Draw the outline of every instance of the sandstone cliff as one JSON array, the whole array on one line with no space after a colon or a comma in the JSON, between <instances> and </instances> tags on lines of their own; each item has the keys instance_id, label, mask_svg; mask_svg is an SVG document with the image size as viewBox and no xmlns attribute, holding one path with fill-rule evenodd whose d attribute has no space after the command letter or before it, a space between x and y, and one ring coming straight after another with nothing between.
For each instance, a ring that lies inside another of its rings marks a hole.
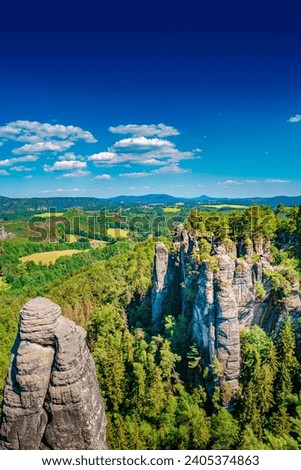
<instances>
[{"instance_id":1,"label":"sandstone cliff","mask_svg":"<svg viewBox=\"0 0 301 470\"><path fill-rule=\"evenodd\" d=\"M157 244L155 255L155 266L160 265L161 253L164 252L164 267L161 271L160 285L164 287L159 291L152 289L153 321L164 320L164 314L173 314L181 304L180 312L190 319L192 336L198 347L205 366L212 364L217 358L221 375L221 382L228 390L228 396L235 394L239 384L240 368L240 329L257 324L270 333L277 331L285 314L289 312L293 318L301 315L301 305L298 285L294 283L290 294L280 301L272 292L270 278L265 274L267 270L272 272L278 269L271 264L269 244L259 239L252 243L235 243L230 240L223 242L211 242L211 254L206 258L203 254L197 239L180 226L176 229L172 251L168 254L163 243ZM160 309L163 305L168 305L169 309ZM173 295L176 290L181 300ZM178 274L174 276L177 268Z\"/></svg>"},{"instance_id":2,"label":"sandstone cliff","mask_svg":"<svg viewBox=\"0 0 301 470\"><path fill-rule=\"evenodd\" d=\"M47 299L39 297L28 302L20 312L19 331L12 352L9 370L4 393L2 421L0 431L0 449L102 449L106 448L106 418L103 404L99 391L94 362L87 347L85 339L85 331L67 318L62 317L60 307Z\"/></svg>"}]
</instances>

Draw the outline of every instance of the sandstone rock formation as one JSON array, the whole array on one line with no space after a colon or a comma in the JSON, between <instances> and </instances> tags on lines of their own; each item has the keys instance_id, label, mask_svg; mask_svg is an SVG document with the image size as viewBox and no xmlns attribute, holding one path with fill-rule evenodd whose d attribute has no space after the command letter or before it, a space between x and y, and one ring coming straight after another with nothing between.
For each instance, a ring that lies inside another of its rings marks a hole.
<instances>
[{"instance_id":1,"label":"sandstone rock formation","mask_svg":"<svg viewBox=\"0 0 301 470\"><path fill-rule=\"evenodd\" d=\"M16 235L10 232L6 232L6 231L3 226L0 226L0 241L2 241L8 238L14 238L15 236Z\"/></svg>"},{"instance_id":2,"label":"sandstone rock formation","mask_svg":"<svg viewBox=\"0 0 301 470\"><path fill-rule=\"evenodd\" d=\"M228 391L228 396L235 395L239 385L240 367L240 329L257 324L270 333L277 332L282 320L287 312L293 317L300 318L301 304L298 285L292 286L292 292L282 301L277 300L271 289L269 277L264 273L268 271L272 272L278 268L272 265L269 244L261 240L234 243L231 239L224 242L211 240L212 248L211 255L201 261L197 261L201 253L197 239L185 230L181 224L175 231L173 249L169 254L163 243L157 244L155 258L155 267L152 302L154 323L159 317L163 321L165 312L162 306L169 298L169 315L177 311L177 306L181 305L180 312L191 321L192 336L198 347L204 366L212 365L216 357L220 366L221 382ZM174 291L179 293L180 299L175 297ZM258 292L258 283L261 287L260 296Z\"/></svg>"},{"instance_id":3,"label":"sandstone rock formation","mask_svg":"<svg viewBox=\"0 0 301 470\"><path fill-rule=\"evenodd\" d=\"M152 302L152 318L154 325L158 325L161 319L163 312L163 305L165 297L167 290L167 275L169 259L169 253L163 242L157 242L155 252L154 266L153 279Z\"/></svg>"},{"instance_id":4,"label":"sandstone rock formation","mask_svg":"<svg viewBox=\"0 0 301 470\"><path fill-rule=\"evenodd\" d=\"M46 298L39 297L26 303L20 313L19 331L12 351L11 360L4 393L2 421L0 431L0 449L16 450L21 449L106 449L106 419L103 402L100 395L94 363L85 341L86 331L67 318L62 317L60 307Z\"/></svg>"}]
</instances>

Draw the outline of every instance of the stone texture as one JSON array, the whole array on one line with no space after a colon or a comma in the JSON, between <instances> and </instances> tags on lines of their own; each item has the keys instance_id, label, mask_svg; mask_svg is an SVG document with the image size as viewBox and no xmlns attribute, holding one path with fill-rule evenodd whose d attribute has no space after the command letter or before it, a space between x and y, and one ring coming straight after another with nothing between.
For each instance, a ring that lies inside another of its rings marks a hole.
<instances>
[{"instance_id":1,"label":"stone texture","mask_svg":"<svg viewBox=\"0 0 301 470\"><path fill-rule=\"evenodd\" d=\"M216 279L215 292L216 322L216 332L215 336L216 342L216 355L222 367L225 381L235 390L238 386L238 380L240 373L240 335L238 315L238 306L233 286L235 270L235 263L231 257L227 254L218 255L219 267L219 271Z\"/></svg>"},{"instance_id":2,"label":"stone texture","mask_svg":"<svg viewBox=\"0 0 301 470\"><path fill-rule=\"evenodd\" d=\"M152 300L152 320L155 327L158 327L162 317L163 313L163 306L165 298L167 291L167 275L169 260L169 253L163 242L157 242L155 250L154 266L153 277Z\"/></svg>"},{"instance_id":3,"label":"stone texture","mask_svg":"<svg viewBox=\"0 0 301 470\"><path fill-rule=\"evenodd\" d=\"M106 449L106 420L104 406L99 391L94 362L87 347L85 339L85 331L67 318L62 317L60 307L47 299L39 297L29 302L21 309L19 331L13 349L4 393L3 412L0 434L0 449Z\"/></svg>"},{"instance_id":4,"label":"stone texture","mask_svg":"<svg viewBox=\"0 0 301 470\"><path fill-rule=\"evenodd\" d=\"M172 252L168 254L166 247L162 244L157 244L155 258L155 267L153 283L153 317L162 319L164 315L164 298L172 299L169 312L181 313L191 319L192 334L200 352L204 366L210 365L217 357L222 372L221 383L227 385L226 389L234 395L238 389L240 372L240 330L244 327L249 327L257 323L269 333L278 330L284 317L288 312L292 316L300 316L301 304L298 284L292 287L292 293L280 302L271 291L270 281L264 271L278 269L272 266L269 245L266 241L260 238L254 241L240 241L236 244L230 240L223 242L216 240L212 241L212 251L208 260L197 262L197 257L202 256L197 238L202 239L201 234L193 236L180 225L175 230ZM256 291L256 282L261 282L266 293L262 298ZM176 292L180 293L178 297L174 296Z\"/></svg>"},{"instance_id":5,"label":"stone texture","mask_svg":"<svg viewBox=\"0 0 301 470\"><path fill-rule=\"evenodd\" d=\"M215 325L214 318L215 314L214 293L214 276L211 268L209 262L205 261L201 264L197 290L197 295L193 306L192 325L192 329L193 335L202 353L206 363L208 364L212 363L215 352Z\"/></svg>"}]
</instances>

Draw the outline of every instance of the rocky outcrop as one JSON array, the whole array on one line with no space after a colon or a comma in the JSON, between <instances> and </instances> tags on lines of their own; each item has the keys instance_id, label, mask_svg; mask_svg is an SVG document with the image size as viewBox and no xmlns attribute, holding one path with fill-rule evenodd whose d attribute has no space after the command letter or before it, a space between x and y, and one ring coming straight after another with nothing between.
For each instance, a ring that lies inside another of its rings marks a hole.
<instances>
[{"instance_id":1,"label":"rocky outcrop","mask_svg":"<svg viewBox=\"0 0 301 470\"><path fill-rule=\"evenodd\" d=\"M162 318L163 312L163 307L165 298L167 291L167 275L169 260L169 253L163 242L157 242L155 250L154 266L153 277L152 300L152 321L155 326L159 325Z\"/></svg>"},{"instance_id":2,"label":"rocky outcrop","mask_svg":"<svg viewBox=\"0 0 301 470\"><path fill-rule=\"evenodd\" d=\"M174 303L169 312L176 312L179 304L183 315L191 319L192 335L199 349L204 366L212 365L217 358L220 379L230 399L238 391L240 371L240 332L241 328L259 324L269 333L277 331L287 311L294 317L300 317L301 304L298 285L292 286L292 293L280 301L272 292L269 277L264 273L275 271L277 267L272 266L269 245L265 240L258 238L252 242L249 240L236 243L230 240L223 242L207 239L205 245L211 247L211 253L206 255L200 250L202 236L196 238L186 231L182 225L175 230L173 249L169 254L164 246L164 263L161 262L161 285L165 300L172 299ZM165 318L161 303L153 303L153 318ZM163 256L161 244L156 250L155 263L156 267ZM180 300L174 301L175 297L171 290L180 292ZM154 288L158 287L157 274L154 278ZM175 275L177 266L179 275Z\"/></svg>"},{"instance_id":3,"label":"rocky outcrop","mask_svg":"<svg viewBox=\"0 0 301 470\"><path fill-rule=\"evenodd\" d=\"M10 232L6 232L6 231L3 226L0 226L0 241L2 241L8 238L14 238L16 235Z\"/></svg>"},{"instance_id":4,"label":"rocky outcrop","mask_svg":"<svg viewBox=\"0 0 301 470\"><path fill-rule=\"evenodd\" d=\"M100 395L94 363L85 341L86 331L67 318L62 317L60 307L47 299L39 297L28 302L20 312L19 331L13 349L4 394L2 420L0 431L0 449L16 450L21 449L106 449L106 419L103 402Z\"/></svg>"}]
</instances>

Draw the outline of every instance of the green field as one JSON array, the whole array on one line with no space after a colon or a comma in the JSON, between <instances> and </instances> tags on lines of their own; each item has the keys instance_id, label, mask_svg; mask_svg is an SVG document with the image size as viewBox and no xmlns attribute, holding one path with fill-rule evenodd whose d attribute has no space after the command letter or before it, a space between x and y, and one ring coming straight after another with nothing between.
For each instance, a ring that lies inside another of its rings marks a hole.
<instances>
[{"instance_id":1,"label":"green field","mask_svg":"<svg viewBox=\"0 0 301 470\"><path fill-rule=\"evenodd\" d=\"M69 250L53 251L37 253L30 255L22 257L19 259L24 263L25 263L29 261L32 261L37 264L41 263L44 264L54 263L57 259L63 256L71 256L77 253L81 253L81 250L76 250L72 249L74 250Z\"/></svg>"},{"instance_id":2,"label":"green field","mask_svg":"<svg viewBox=\"0 0 301 470\"><path fill-rule=\"evenodd\" d=\"M44 218L48 218L50 215L50 213L48 212L43 212L45 213L36 214L36 216ZM55 215L56 217L60 217L64 215L64 212L54 212L56 213L52 215Z\"/></svg>"},{"instance_id":3,"label":"green field","mask_svg":"<svg viewBox=\"0 0 301 470\"><path fill-rule=\"evenodd\" d=\"M168 213L176 213L180 211L181 210L177 207L165 207L163 210L163 212Z\"/></svg>"},{"instance_id":4,"label":"green field","mask_svg":"<svg viewBox=\"0 0 301 470\"><path fill-rule=\"evenodd\" d=\"M108 230L107 228L107 234L110 236L114 238L124 238L128 237L129 233L129 231L124 229L113 228L109 228Z\"/></svg>"},{"instance_id":5,"label":"green field","mask_svg":"<svg viewBox=\"0 0 301 470\"><path fill-rule=\"evenodd\" d=\"M76 235L72 234L66 234L66 242L71 243L77 242L77 241L80 237Z\"/></svg>"}]
</instances>

